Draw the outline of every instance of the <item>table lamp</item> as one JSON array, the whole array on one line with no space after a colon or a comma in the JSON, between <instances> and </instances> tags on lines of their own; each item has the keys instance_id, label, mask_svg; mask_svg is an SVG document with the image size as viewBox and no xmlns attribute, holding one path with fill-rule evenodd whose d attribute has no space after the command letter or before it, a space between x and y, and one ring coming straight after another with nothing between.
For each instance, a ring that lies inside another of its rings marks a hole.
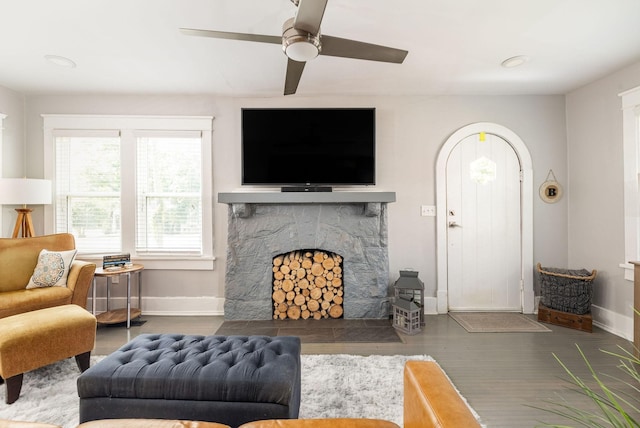
<instances>
[{"instance_id":1,"label":"table lamp","mask_svg":"<svg viewBox=\"0 0 640 428\"><path fill-rule=\"evenodd\" d=\"M12 237L17 238L20 230L22 227L22 237L30 237L35 236L31 215L32 209L27 208L27 205L40 205L51 204L52 200L52 185L51 180L39 179L17 178L2 178L0 181L0 205L22 205L22 208L16 208L18 215Z\"/></svg>"}]
</instances>

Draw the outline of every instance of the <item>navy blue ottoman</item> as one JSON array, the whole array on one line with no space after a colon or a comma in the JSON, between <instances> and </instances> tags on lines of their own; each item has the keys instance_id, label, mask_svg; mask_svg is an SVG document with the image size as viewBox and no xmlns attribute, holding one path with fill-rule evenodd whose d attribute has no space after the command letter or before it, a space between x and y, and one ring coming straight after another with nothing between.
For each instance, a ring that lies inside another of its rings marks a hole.
<instances>
[{"instance_id":1,"label":"navy blue ottoman","mask_svg":"<svg viewBox=\"0 0 640 428\"><path fill-rule=\"evenodd\" d=\"M83 373L78 379L77 383L80 400L80 423L100 419L135 418L176 419L216 422L235 427L247 422L263 419L289 419L298 417L300 401L300 338L288 336L273 337L263 336L212 336L165 334L148 334L137 337Z\"/></svg>"}]
</instances>

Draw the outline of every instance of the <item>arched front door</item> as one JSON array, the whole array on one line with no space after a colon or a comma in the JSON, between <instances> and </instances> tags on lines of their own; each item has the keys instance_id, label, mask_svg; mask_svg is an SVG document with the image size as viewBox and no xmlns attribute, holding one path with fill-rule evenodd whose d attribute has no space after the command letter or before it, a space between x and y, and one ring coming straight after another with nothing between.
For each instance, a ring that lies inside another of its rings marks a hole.
<instances>
[{"instance_id":1,"label":"arched front door","mask_svg":"<svg viewBox=\"0 0 640 428\"><path fill-rule=\"evenodd\" d=\"M442 147L437 163L438 293L438 311L504 311L533 312L533 302L531 218L531 171L528 151L520 139L508 129L495 124L483 123L466 126L453 134Z\"/></svg>"}]
</instances>

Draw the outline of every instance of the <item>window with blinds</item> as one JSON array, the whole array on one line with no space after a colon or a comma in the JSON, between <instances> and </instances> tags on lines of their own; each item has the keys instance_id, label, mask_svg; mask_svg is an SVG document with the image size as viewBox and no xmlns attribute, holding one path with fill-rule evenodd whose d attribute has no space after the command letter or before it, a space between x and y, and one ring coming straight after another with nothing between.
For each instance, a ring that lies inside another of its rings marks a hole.
<instances>
[{"instance_id":1,"label":"window with blinds","mask_svg":"<svg viewBox=\"0 0 640 428\"><path fill-rule=\"evenodd\" d=\"M118 133L92 132L77 133L68 131L64 136L55 136L56 196L56 232L67 232L75 235L77 248L90 252L100 251L111 252L121 251L122 247L121 230L121 145Z\"/></svg>"},{"instance_id":2,"label":"window with blinds","mask_svg":"<svg viewBox=\"0 0 640 428\"><path fill-rule=\"evenodd\" d=\"M54 181L55 196L51 208L45 207L45 230L49 233L69 232L75 235L78 253L89 259L111 253L129 252L133 259L158 269L213 269L213 250L211 144L211 117L189 116L119 116L45 115L45 175Z\"/></svg>"},{"instance_id":3,"label":"window with blinds","mask_svg":"<svg viewBox=\"0 0 640 428\"><path fill-rule=\"evenodd\" d=\"M180 252L200 253L202 248L201 159L201 138L199 133L187 132L166 134L156 132L152 133L136 133L136 249L137 253Z\"/></svg>"}]
</instances>

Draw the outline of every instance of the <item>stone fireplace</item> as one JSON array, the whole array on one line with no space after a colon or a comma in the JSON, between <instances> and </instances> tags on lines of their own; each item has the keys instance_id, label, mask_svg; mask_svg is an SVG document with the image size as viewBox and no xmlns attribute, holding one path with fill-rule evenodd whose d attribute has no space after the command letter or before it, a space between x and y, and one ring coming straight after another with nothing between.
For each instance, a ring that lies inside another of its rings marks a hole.
<instances>
[{"instance_id":1,"label":"stone fireplace","mask_svg":"<svg viewBox=\"0 0 640 428\"><path fill-rule=\"evenodd\" d=\"M387 203L395 201L395 192L324 192L320 193L270 192L235 192L219 194L218 201L229 205L228 214L228 237L225 291L225 320L268 320L274 317L274 304L272 298L274 292L273 263L274 257L304 249L319 249L340 255L342 259L341 280L343 288L343 295L341 301L344 319L371 318L388 318L390 312L389 293L389 275L387 229Z\"/></svg>"}]
</instances>

